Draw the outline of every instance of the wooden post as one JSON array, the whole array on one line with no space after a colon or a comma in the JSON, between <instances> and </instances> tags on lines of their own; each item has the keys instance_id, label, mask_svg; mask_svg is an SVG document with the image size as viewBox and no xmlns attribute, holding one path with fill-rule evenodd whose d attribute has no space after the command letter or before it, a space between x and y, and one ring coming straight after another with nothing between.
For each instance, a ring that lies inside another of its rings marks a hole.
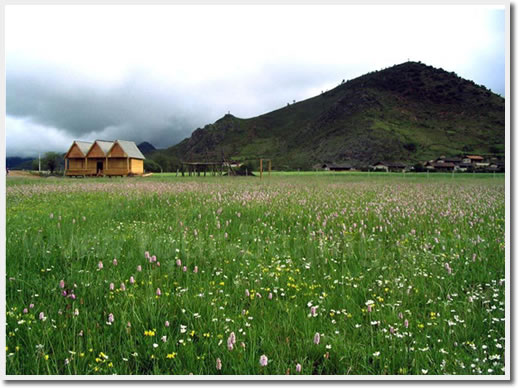
<instances>
[{"instance_id":1,"label":"wooden post","mask_svg":"<svg viewBox=\"0 0 518 388\"><path fill-rule=\"evenodd\" d=\"M270 178L271 174L271 160L268 160L268 175Z\"/></svg>"},{"instance_id":2,"label":"wooden post","mask_svg":"<svg viewBox=\"0 0 518 388\"><path fill-rule=\"evenodd\" d=\"M88 159L89 158L85 157L85 173L88 173Z\"/></svg>"},{"instance_id":3,"label":"wooden post","mask_svg":"<svg viewBox=\"0 0 518 388\"><path fill-rule=\"evenodd\" d=\"M106 175L108 168L108 158L107 155L105 159L106 163L105 172L104 171L103 175Z\"/></svg>"},{"instance_id":4,"label":"wooden post","mask_svg":"<svg viewBox=\"0 0 518 388\"><path fill-rule=\"evenodd\" d=\"M130 172L130 168L129 157L127 157L127 170L126 174L128 175Z\"/></svg>"},{"instance_id":5,"label":"wooden post","mask_svg":"<svg viewBox=\"0 0 518 388\"><path fill-rule=\"evenodd\" d=\"M260 159L260 179L262 179L263 171L263 161L264 160Z\"/></svg>"}]
</instances>

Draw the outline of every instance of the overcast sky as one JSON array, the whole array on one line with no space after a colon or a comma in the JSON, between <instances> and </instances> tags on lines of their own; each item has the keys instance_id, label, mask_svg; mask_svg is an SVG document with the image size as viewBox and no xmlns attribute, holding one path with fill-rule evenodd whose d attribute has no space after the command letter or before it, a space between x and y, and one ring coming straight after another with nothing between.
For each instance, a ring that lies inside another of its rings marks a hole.
<instances>
[{"instance_id":1,"label":"overcast sky","mask_svg":"<svg viewBox=\"0 0 518 388\"><path fill-rule=\"evenodd\" d=\"M6 7L6 156L33 156L46 151L66 151L73 140L116 139L150 142L158 148L168 147L189 136L193 130L215 121L229 111L237 117L251 117L285 106L288 101L306 99L335 86L341 81L410 60L418 61L456 73L503 95L505 87L505 14L503 7L419 5L332 5L262 6L258 5L80 6L10 6Z\"/></svg>"}]
</instances>

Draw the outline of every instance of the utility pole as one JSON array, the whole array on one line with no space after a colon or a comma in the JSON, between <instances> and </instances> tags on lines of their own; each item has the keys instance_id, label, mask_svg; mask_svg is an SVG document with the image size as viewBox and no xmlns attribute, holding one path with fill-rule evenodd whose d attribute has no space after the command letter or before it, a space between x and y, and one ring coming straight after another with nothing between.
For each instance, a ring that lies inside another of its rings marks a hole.
<instances>
[{"instance_id":1,"label":"utility pole","mask_svg":"<svg viewBox=\"0 0 518 388\"><path fill-rule=\"evenodd\" d=\"M41 153L39 153L39 173L41 173Z\"/></svg>"}]
</instances>

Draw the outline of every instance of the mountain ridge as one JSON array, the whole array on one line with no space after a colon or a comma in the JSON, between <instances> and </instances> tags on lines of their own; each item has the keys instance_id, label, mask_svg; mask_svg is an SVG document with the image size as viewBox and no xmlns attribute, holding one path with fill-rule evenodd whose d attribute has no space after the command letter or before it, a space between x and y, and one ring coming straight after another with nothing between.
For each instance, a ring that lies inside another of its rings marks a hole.
<instances>
[{"instance_id":1,"label":"mountain ridge","mask_svg":"<svg viewBox=\"0 0 518 388\"><path fill-rule=\"evenodd\" d=\"M307 169L318 163L329 162L347 162L360 166L381 160L415 162L443 155L452 156L467 152L480 153L503 153L505 140L505 114L504 99L484 87L459 77L454 73L416 62L406 62L380 71L375 71L345 82L324 93L258 116L244 119L228 114L212 123L193 131L190 137L171 147L154 153L168 160L171 166L178 165L182 161L212 161L226 159L249 161L264 158L273 159L275 168L286 169L298 168Z\"/></svg>"}]
</instances>

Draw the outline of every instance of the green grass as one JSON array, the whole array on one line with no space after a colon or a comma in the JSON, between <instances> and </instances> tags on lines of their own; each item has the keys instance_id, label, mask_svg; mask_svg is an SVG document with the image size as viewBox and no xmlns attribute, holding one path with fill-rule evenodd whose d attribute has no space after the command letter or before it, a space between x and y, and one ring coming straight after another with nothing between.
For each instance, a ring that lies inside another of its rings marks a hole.
<instances>
[{"instance_id":1,"label":"green grass","mask_svg":"<svg viewBox=\"0 0 518 388\"><path fill-rule=\"evenodd\" d=\"M6 374L267 374L296 374L296 364L302 365L301 374L357 375L402 374L503 374L505 345L504 194L504 176L432 174L276 173L266 179L217 177L178 178L171 174L158 174L148 178L7 180L6 245ZM226 345L232 331L237 339L231 351ZM268 356L268 366L260 366L260 355ZM156 256L157 262L149 262L144 253ZM314 344L315 333L320 333L320 344ZM221 371L216 368L217 358L221 360ZM318 306L313 317L310 306Z\"/></svg>"}]
</instances>

